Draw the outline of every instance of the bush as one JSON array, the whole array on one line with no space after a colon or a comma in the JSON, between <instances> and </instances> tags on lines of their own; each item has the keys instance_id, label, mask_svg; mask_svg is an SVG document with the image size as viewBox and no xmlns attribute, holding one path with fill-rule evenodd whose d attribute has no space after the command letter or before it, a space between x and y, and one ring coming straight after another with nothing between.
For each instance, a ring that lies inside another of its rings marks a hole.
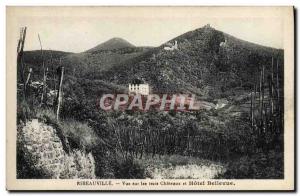
<instances>
[{"instance_id":1,"label":"bush","mask_svg":"<svg viewBox=\"0 0 300 196\"><path fill-rule=\"evenodd\" d=\"M60 126L63 131L63 133L68 139L71 145L76 145L71 147L76 147L80 149L90 150L99 143L99 139L91 127L90 127L85 123L79 122L72 119L67 119L63 121L65 122L60 123Z\"/></svg>"},{"instance_id":2,"label":"bush","mask_svg":"<svg viewBox=\"0 0 300 196\"><path fill-rule=\"evenodd\" d=\"M279 179L283 179L283 161L282 163L283 153L271 151L265 154L261 152L251 156L243 156L239 158L231 160L228 164L226 172L217 178L224 179Z\"/></svg>"},{"instance_id":3,"label":"bush","mask_svg":"<svg viewBox=\"0 0 300 196\"><path fill-rule=\"evenodd\" d=\"M56 128L56 130L62 134L63 136L67 138L71 146L71 148L75 148L89 151L99 143L99 139L92 128L86 123L80 122L73 119L68 118L66 119L62 119L61 121L57 121L55 113L52 110L48 109L42 109L40 108L35 111L35 117L43 121L47 124L49 124Z\"/></svg>"},{"instance_id":4,"label":"bush","mask_svg":"<svg viewBox=\"0 0 300 196\"><path fill-rule=\"evenodd\" d=\"M32 115L32 110L30 108L29 104L25 101L20 101L19 103L18 101L17 108L17 122L23 121L23 122L30 118Z\"/></svg>"},{"instance_id":5,"label":"bush","mask_svg":"<svg viewBox=\"0 0 300 196\"><path fill-rule=\"evenodd\" d=\"M117 159L115 163L114 168L115 177L119 179L141 179L145 178L145 168L144 168L133 160L132 158L126 159L120 158L122 159Z\"/></svg>"},{"instance_id":6,"label":"bush","mask_svg":"<svg viewBox=\"0 0 300 196\"><path fill-rule=\"evenodd\" d=\"M55 115L54 111L48 108L37 108L36 110L35 108L33 119L34 117L39 119L43 121L46 121L52 123L57 123L56 115Z\"/></svg>"}]
</instances>

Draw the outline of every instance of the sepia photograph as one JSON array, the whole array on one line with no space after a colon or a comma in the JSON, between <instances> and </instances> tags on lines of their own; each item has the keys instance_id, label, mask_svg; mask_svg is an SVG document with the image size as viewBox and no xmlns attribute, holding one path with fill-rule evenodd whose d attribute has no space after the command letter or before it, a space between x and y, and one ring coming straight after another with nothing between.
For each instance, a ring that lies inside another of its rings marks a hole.
<instances>
[{"instance_id":1,"label":"sepia photograph","mask_svg":"<svg viewBox=\"0 0 300 196\"><path fill-rule=\"evenodd\" d=\"M20 7L7 6L6 10L7 28L7 189L12 190L200 190L294 190L294 7L120 7Z\"/></svg>"}]
</instances>

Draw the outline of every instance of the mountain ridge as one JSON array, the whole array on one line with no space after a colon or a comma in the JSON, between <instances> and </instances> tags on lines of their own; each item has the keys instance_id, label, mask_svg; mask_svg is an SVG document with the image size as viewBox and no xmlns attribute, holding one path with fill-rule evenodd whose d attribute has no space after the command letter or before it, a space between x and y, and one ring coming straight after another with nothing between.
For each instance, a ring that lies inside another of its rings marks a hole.
<instances>
[{"instance_id":1,"label":"mountain ridge","mask_svg":"<svg viewBox=\"0 0 300 196\"><path fill-rule=\"evenodd\" d=\"M75 72L74 76L106 81L106 82L125 86L131 81L137 78L149 83L155 92L173 92L194 93L206 97L224 96L229 91L235 91L233 93L238 89L246 90L254 85L253 78L256 77L262 65L266 65L266 71L270 73L271 61L272 57L279 59L280 69L282 69L283 59L283 50L260 45L243 40L235 37L206 25L206 26L187 32L172 39L164 43L158 47L149 48L143 47L137 47L113 48L110 50L103 50L103 45L94 50L91 49L85 52L70 54L63 57L61 65L65 66L67 72ZM168 44L174 44L175 40L178 42L178 49L172 51L168 51L163 48ZM118 43L121 40L112 38Z\"/></svg>"},{"instance_id":2,"label":"mountain ridge","mask_svg":"<svg viewBox=\"0 0 300 196\"><path fill-rule=\"evenodd\" d=\"M227 90L239 89L246 90L254 85L253 79L259 72L263 64L266 65L266 70L270 71L272 57L279 59L281 65L283 61L283 50L263 46L240 39L215 29L209 26L205 26L186 33L185 33L166 42L158 47L152 49L140 56L124 62L120 65L113 66L109 69L99 74L95 73L88 76L96 79L100 79L121 85L125 85L134 79L138 78L148 82L155 92L161 92L170 93L174 92L191 93L195 93L207 97L225 96ZM168 43L174 44L176 40L178 43L178 49L173 51L165 50L164 47Z\"/></svg>"}]
</instances>

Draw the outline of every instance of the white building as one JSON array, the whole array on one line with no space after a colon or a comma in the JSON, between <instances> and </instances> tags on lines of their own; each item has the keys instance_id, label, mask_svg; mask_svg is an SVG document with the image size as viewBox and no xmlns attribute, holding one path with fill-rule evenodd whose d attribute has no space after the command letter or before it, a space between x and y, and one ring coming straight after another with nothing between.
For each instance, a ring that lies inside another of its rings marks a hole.
<instances>
[{"instance_id":1,"label":"white building","mask_svg":"<svg viewBox=\"0 0 300 196\"><path fill-rule=\"evenodd\" d=\"M227 39L225 39L225 41L220 43L220 47L226 47L227 45Z\"/></svg>"},{"instance_id":2,"label":"white building","mask_svg":"<svg viewBox=\"0 0 300 196\"><path fill-rule=\"evenodd\" d=\"M173 46L171 43L171 47L168 46L164 47L164 50L170 50L170 51L174 50L178 50L178 45L176 40L175 39L175 43Z\"/></svg>"},{"instance_id":3,"label":"white building","mask_svg":"<svg viewBox=\"0 0 300 196\"><path fill-rule=\"evenodd\" d=\"M149 85L147 84L129 84L129 94L133 93L138 94L145 95L149 95L150 90L149 89Z\"/></svg>"}]
</instances>

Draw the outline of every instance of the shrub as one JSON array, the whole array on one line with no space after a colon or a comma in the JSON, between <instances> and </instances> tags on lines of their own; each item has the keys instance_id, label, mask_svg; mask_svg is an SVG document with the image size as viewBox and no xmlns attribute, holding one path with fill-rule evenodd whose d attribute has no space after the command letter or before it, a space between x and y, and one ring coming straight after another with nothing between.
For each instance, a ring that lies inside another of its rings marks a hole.
<instances>
[{"instance_id":1,"label":"shrub","mask_svg":"<svg viewBox=\"0 0 300 196\"><path fill-rule=\"evenodd\" d=\"M76 121L72 119L67 119L63 121L65 122L60 123L60 126L63 131L63 134L68 138L69 142L73 142L71 143L81 149L90 150L95 146L98 144L99 140L97 136L94 132L92 128L87 125L87 123L84 123Z\"/></svg>"},{"instance_id":2,"label":"shrub","mask_svg":"<svg viewBox=\"0 0 300 196\"><path fill-rule=\"evenodd\" d=\"M283 165L282 161L283 153L271 151L265 154L261 152L250 156L243 156L232 160L228 163L226 172L217 178L224 179L279 179L283 179Z\"/></svg>"},{"instance_id":3,"label":"shrub","mask_svg":"<svg viewBox=\"0 0 300 196\"><path fill-rule=\"evenodd\" d=\"M23 122L30 118L32 114L32 110L30 108L29 104L25 101L20 101L19 103L18 101L17 110L17 122L23 121Z\"/></svg>"},{"instance_id":4,"label":"shrub","mask_svg":"<svg viewBox=\"0 0 300 196\"><path fill-rule=\"evenodd\" d=\"M56 115L55 115L54 111L48 108L41 108L37 107L39 108L35 109L34 113L34 117L39 119L43 121L47 121L53 123L57 123Z\"/></svg>"},{"instance_id":5,"label":"shrub","mask_svg":"<svg viewBox=\"0 0 300 196\"><path fill-rule=\"evenodd\" d=\"M115 163L114 168L115 177L121 179L141 179L145 178L145 169L131 158L128 159L118 158Z\"/></svg>"},{"instance_id":6,"label":"shrub","mask_svg":"<svg viewBox=\"0 0 300 196\"><path fill-rule=\"evenodd\" d=\"M97 135L95 134L93 129L86 123L80 122L73 119L68 118L66 119L62 119L61 121L57 121L55 113L52 110L48 109L40 109L40 108L35 111L35 117L51 125L56 128L57 131L61 133L64 137L68 138L70 144L72 148L76 148L89 151L95 146L99 143L99 139Z\"/></svg>"}]
</instances>

